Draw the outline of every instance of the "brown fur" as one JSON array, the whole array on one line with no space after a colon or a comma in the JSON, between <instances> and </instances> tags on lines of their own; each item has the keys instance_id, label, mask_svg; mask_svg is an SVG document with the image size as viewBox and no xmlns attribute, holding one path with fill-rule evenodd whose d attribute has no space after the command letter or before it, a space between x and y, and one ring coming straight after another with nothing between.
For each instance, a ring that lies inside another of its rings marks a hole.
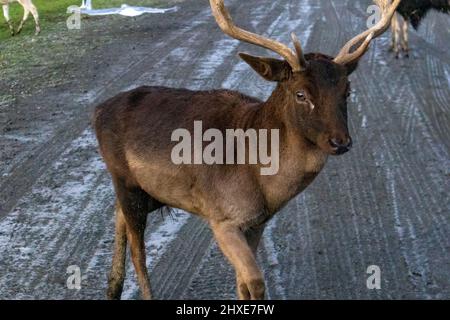
<instances>
[{"instance_id":1,"label":"brown fur","mask_svg":"<svg viewBox=\"0 0 450 320\"><path fill-rule=\"evenodd\" d=\"M117 197L116 248L109 283L108 298L120 298L124 279L125 231L130 244L132 257L144 299L151 298L150 288L145 261L144 234L147 213L164 206L179 208L200 216L208 221L221 249L236 269L238 296L243 299L260 299L264 297L264 281L256 263L255 253L265 223L291 199L306 188L320 172L330 154L340 154L352 147L347 127L346 100L349 90L348 76L357 66L342 66L333 62L331 57L320 54L307 54L308 67L305 71L293 73L286 61L242 55L240 56L265 79L277 82L277 87L266 102L228 90L194 91L161 87L142 87L117 95L97 107L94 116L94 124L102 155L112 176ZM195 119L203 121L203 129L216 128L223 132L228 128L280 129L280 171L274 176L262 176L259 171L260 165L174 165L171 160L171 150L176 143L171 141L171 134L175 129L184 128L192 131ZM301 90L308 102L298 100L297 94ZM339 144L339 148L331 144L332 139Z\"/></svg>"}]
</instances>

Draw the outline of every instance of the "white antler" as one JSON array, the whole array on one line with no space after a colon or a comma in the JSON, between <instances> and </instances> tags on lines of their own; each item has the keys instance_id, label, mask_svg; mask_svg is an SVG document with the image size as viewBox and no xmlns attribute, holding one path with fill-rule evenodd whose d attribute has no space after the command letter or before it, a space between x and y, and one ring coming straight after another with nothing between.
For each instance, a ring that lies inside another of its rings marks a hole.
<instances>
[{"instance_id":1,"label":"white antler","mask_svg":"<svg viewBox=\"0 0 450 320\"><path fill-rule=\"evenodd\" d=\"M297 53L293 52L288 46L274 40L249 32L238 27L234 24L230 15L224 4L224 0L210 0L211 9L217 23L223 32L235 39L247 42L270 50L282 56L289 64L294 72L302 71L307 66L302 52L300 43L294 35L294 43Z\"/></svg>"},{"instance_id":2,"label":"white antler","mask_svg":"<svg viewBox=\"0 0 450 320\"><path fill-rule=\"evenodd\" d=\"M344 65L358 60L367 50L372 40L376 38L385 32L388 28L391 22L393 16L401 0L395 0L390 4L391 0L375 0L376 4L379 6L382 11L382 16L380 20L376 25L369 29L356 36L346 43L334 60L334 62ZM359 43L361 43L359 47L352 52L351 51L352 48Z\"/></svg>"}]
</instances>

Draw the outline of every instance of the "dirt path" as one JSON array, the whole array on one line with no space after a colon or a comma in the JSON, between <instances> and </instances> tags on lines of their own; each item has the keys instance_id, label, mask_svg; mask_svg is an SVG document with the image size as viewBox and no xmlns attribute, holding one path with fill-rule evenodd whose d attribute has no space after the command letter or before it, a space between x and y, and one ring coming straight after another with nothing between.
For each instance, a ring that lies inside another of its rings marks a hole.
<instances>
[{"instance_id":1,"label":"dirt path","mask_svg":"<svg viewBox=\"0 0 450 320\"><path fill-rule=\"evenodd\" d=\"M268 284L268 297L281 299L420 298L450 298L450 205L448 197L450 170L450 41L450 18L432 14L419 33L412 33L413 59L396 61L386 52L388 35L377 41L353 78L353 93L350 107L350 124L356 147L346 156L331 159L326 168L310 188L291 202L269 225L265 233L259 256ZM96 149L96 142L89 125L89 112L95 104L120 91L144 84L192 88L233 88L265 99L272 86L259 78L235 56L238 51L264 52L225 37L215 26L206 2L191 0L181 4L179 12L162 16L140 17L123 30L116 24L104 27L105 36L120 40L107 42L76 61L78 68L72 81L1 106L1 129L0 236L0 298L100 299L104 297L113 239L113 195L110 181ZM179 212L172 217L150 216L146 238L152 283L157 298L231 299L235 297L233 273L214 243L206 225L198 219ZM229 0L232 15L245 27L287 42L291 31L295 30L308 50L333 54L357 30L364 28L368 0L358 4L347 0L303 0L301 7L293 0L271 1L265 0L240 2ZM83 276L81 291L68 290L66 286L68 265L79 265ZM366 286L368 265L379 265L382 272L382 290L368 290ZM136 283L131 275L126 281L124 298L138 298ZM98 34L87 31L83 36L94 41Z\"/></svg>"}]
</instances>

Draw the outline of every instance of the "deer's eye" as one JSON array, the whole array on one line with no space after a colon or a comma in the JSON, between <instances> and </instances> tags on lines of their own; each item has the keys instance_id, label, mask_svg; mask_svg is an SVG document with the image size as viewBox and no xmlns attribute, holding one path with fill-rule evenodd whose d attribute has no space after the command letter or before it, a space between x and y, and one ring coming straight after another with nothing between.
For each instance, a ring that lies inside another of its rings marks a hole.
<instances>
[{"instance_id":1,"label":"deer's eye","mask_svg":"<svg viewBox=\"0 0 450 320\"><path fill-rule=\"evenodd\" d=\"M297 91L296 94L296 99L298 103L303 103L307 101L307 99L306 95L304 91Z\"/></svg>"}]
</instances>

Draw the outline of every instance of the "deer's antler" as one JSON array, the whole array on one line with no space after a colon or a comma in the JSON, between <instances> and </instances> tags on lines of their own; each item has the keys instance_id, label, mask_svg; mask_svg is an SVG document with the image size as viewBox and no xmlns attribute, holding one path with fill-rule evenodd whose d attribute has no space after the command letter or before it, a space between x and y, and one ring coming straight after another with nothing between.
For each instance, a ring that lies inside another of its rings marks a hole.
<instances>
[{"instance_id":1,"label":"deer's antler","mask_svg":"<svg viewBox=\"0 0 450 320\"><path fill-rule=\"evenodd\" d=\"M382 11L382 16L380 20L376 25L369 29L356 36L346 43L340 51L338 55L334 58L334 62L344 65L358 60L367 50L372 40L376 38L385 32L388 28L391 22L393 16L401 0L393 0L390 5L391 0L376 0L377 5L379 6ZM356 44L360 44L358 48L351 52L351 50Z\"/></svg>"},{"instance_id":2,"label":"deer's antler","mask_svg":"<svg viewBox=\"0 0 450 320\"><path fill-rule=\"evenodd\" d=\"M279 42L242 29L238 27L234 24L230 15L224 4L224 0L210 0L211 9L217 23L224 33L235 39L247 42L270 50L282 56L289 64L294 72L298 72L304 70L306 67L306 62L303 56L300 43L296 37L295 37L294 43L297 54L287 46Z\"/></svg>"}]
</instances>

